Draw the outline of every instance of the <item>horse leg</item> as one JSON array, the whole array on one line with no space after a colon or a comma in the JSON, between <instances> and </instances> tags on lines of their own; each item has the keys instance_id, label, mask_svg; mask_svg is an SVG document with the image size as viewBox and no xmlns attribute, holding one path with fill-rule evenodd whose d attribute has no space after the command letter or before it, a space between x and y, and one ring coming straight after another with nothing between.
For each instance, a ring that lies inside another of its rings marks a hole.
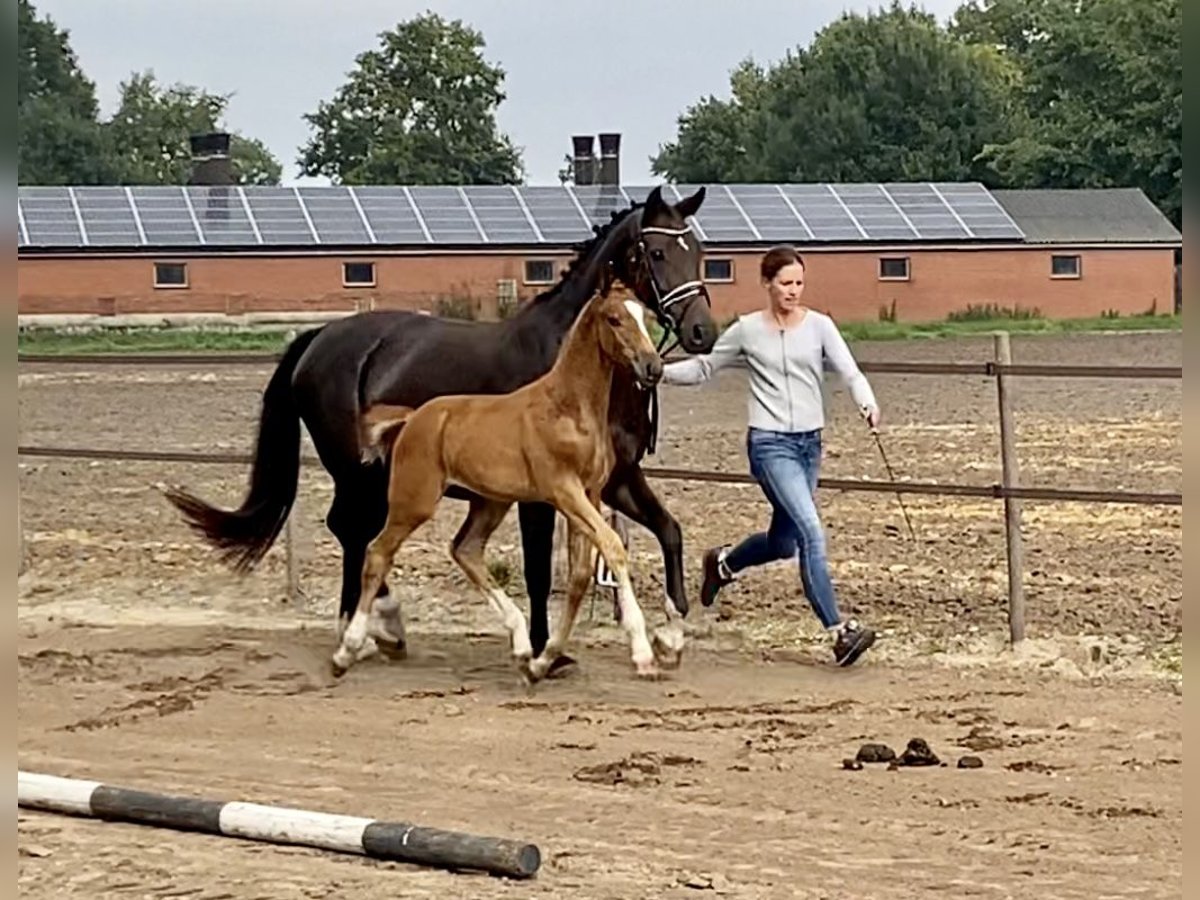
<instances>
[{"instance_id":1,"label":"horse leg","mask_svg":"<svg viewBox=\"0 0 1200 900\"><path fill-rule=\"evenodd\" d=\"M555 517L555 510L552 505L544 503L519 503L518 516L522 542L524 579L529 600L529 634L532 651L535 655L542 653L549 636L548 613L548 600L552 585L553 571L553 548Z\"/></svg>"},{"instance_id":2,"label":"horse leg","mask_svg":"<svg viewBox=\"0 0 1200 900\"><path fill-rule=\"evenodd\" d=\"M382 467L373 467L336 482L334 499L326 520L328 526L341 545L343 554L341 589L336 634L340 640L358 604L367 545L381 530L387 517L387 469ZM373 605L368 638L364 646L364 657L371 655L378 649L393 657L404 657L406 649L405 633L398 599L391 597L385 578L379 586L377 602Z\"/></svg>"},{"instance_id":3,"label":"horse leg","mask_svg":"<svg viewBox=\"0 0 1200 900\"><path fill-rule=\"evenodd\" d=\"M520 610L500 587L495 584L485 563L484 552L488 539L502 521L512 503L476 498L471 501L468 516L453 539L451 553L454 560L502 619L510 634L512 655L523 675L530 681L529 666L533 653L524 617Z\"/></svg>"},{"instance_id":4,"label":"horse leg","mask_svg":"<svg viewBox=\"0 0 1200 900\"><path fill-rule=\"evenodd\" d=\"M610 507L651 531L658 540L663 554L667 595L670 601L666 607L668 619L687 616L689 609L683 567L682 532L676 519L667 511L649 485L642 470L636 466L616 470L605 487L603 499Z\"/></svg>"},{"instance_id":5,"label":"horse leg","mask_svg":"<svg viewBox=\"0 0 1200 900\"><path fill-rule=\"evenodd\" d=\"M389 514L381 531L366 547L360 574L360 589L353 615L341 636L339 647L333 657L333 674L341 676L355 660L363 658L364 647L371 638L373 607L399 548L410 535L433 515L441 496L442 488L433 473L414 473L415 477L402 484L393 486Z\"/></svg>"},{"instance_id":6,"label":"horse leg","mask_svg":"<svg viewBox=\"0 0 1200 900\"><path fill-rule=\"evenodd\" d=\"M543 649L530 665L530 672L533 680L539 680L555 669L559 660L564 659L563 651L568 641L584 597L592 582L595 560L595 549L585 534L573 524L569 524L568 539L569 581L566 603L554 633Z\"/></svg>"},{"instance_id":7,"label":"horse leg","mask_svg":"<svg viewBox=\"0 0 1200 900\"><path fill-rule=\"evenodd\" d=\"M555 504L572 523L583 532L600 553L618 581L622 625L630 636L632 661L639 677L658 678L657 649L663 646L673 647L673 660L669 654L667 660L675 665L682 650L683 636L677 622L670 623L668 627L677 630L666 637L658 635L654 647L647 636L644 617L635 597L629 572L627 555L618 535L607 523L597 508L599 497L590 499L578 482L563 488L558 494Z\"/></svg>"}]
</instances>

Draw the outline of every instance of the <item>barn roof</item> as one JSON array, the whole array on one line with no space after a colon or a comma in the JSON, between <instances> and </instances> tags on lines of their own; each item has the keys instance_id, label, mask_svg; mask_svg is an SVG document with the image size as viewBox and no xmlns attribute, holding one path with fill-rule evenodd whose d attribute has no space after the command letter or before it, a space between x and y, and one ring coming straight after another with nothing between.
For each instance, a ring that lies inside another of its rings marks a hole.
<instances>
[{"instance_id":1,"label":"barn roof","mask_svg":"<svg viewBox=\"0 0 1200 900\"><path fill-rule=\"evenodd\" d=\"M647 199L653 185L589 186L465 186L380 185L374 186L75 186L18 186L17 227L18 251L225 251L248 250L330 251L367 248L560 250L591 237L593 226L608 222L612 213ZM1182 236L1138 189L1070 190L990 190L979 183L772 183L707 185L707 196L692 225L706 247L749 248L784 242L805 246L850 245L1127 242L1179 244ZM700 186L664 184L664 198L676 203Z\"/></svg>"},{"instance_id":2,"label":"barn roof","mask_svg":"<svg viewBox=\"0 0 1200 900\"><path fill-rule=\"evenodd\" d=\"M377 186L248 186L18 187L18 248L105 249L174 248L181 249L391 247L509 247L564 248L591 237L593 226L609 222L611 213L645 201L654 186L429 186L385 185ZM698 238L708 246L760 245L781 242L812 244L1019 241L1021 230L981 183L916 183L882 184L712 184L693 222ZM700 186L665 184L662 195L675 203Z\"/></svg>"},{"instance_id":3,"label":"barn roof","mask_svg":"<svg viewBox=\"0 0 1200 900\"><path fill-rule=\"evenodd\" d=\"M1183 236L1139 188L1105 188L1101 189L994 189L991 194L1019 225L1029 243L1156 243L1179 244Z\"/></svg>"}]
</instances>

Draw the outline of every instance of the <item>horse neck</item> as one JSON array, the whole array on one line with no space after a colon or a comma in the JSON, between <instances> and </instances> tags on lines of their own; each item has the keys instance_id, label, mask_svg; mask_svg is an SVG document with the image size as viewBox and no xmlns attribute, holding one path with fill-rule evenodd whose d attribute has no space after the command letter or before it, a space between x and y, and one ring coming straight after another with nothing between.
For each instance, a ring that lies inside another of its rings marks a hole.
<instances>
[{"instance_id":1,"label":"horse neck","mask_svg":"<svg viewBox=\"0 0 1200 900\"><path fill-rule=\"evenodd\" d=\"M601 349L597 332L599 320L595 312L589 311L579 318L569 332L562 348L547 378L547 388L560 407L583 413L591 410L602 421L607 421L613 378L614 364Z\"/></svg>"},{"instance_id":2,"label":"horse neck","mask_svg":"<svg viewBox=\"0 0 1200 900\"><path fill-rule=\"evenodd\" d=\"M532 339L549 339L549 346L557 350L564 337L578 320L581 312L596 291L605 265L616 258L629 238L627 218L615 224L607 234L579 260L554 292L537 298L521 310L511 321L520 337ZM639 216L640 211L629 212L629 216Z\"/></svg>"}]
</instances>

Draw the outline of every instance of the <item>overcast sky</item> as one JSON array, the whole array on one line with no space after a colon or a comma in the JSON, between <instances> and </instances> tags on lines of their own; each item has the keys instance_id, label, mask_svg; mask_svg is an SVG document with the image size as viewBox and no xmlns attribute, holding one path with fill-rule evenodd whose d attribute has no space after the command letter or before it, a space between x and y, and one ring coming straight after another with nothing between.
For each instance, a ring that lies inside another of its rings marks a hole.
<instances>
[{"instance_id":1,"label":"overcast sky","mask_svg":"<svg viewBox=\"0 0 1200 900\"><path fill-rule=\"evenodd\" d=\"M622 132L621 179L624 183L652 183L648 158L676 134L676 118L687 106L710 94L728 97L730 71L749 55L762 64L781 59L789 48L807 45L816 32L849 8L863 13L883 3L843 0L489 0L106 0L34 0L36 9L67 30L84 72L96 83L103 116L114 111L120 82L134 71L151 69L162 83L184 82L232 96L225 125L264 142L283 164L284 183L298 183L297 151L310 134L302 115L333 96L361 51L377 46L377 34L429 9L467 23L483 32L486 60L504 67L507 99L498 109L498 124L521 148L530 184L554 184L573 133ZM921 0L920 5L945 21L960 0Z\"/></svg>"}]
</instances>

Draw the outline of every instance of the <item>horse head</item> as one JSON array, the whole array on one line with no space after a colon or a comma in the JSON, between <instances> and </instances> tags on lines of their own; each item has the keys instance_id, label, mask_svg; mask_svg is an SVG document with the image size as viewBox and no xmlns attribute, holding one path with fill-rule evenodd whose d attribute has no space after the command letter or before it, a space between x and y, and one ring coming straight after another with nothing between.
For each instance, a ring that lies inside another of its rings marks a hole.
<instances>
[{"instance_id":1,"label":"horse head","mask_svg":"<svg viewBox=\"0 0 1200 900\"><path fill-rule=\"evenodd\" d=\"M688 219L698 210L704 199L706 189L702 185L694 194L673 205L663 199L661 187L654 187L639 213L634 212L623 224L631 230L625 249L612 262L615 275L632 288L640 301L653 313L664 330L663 343L670 335L687 353L704 353L710 351L718 336L718 327L711 314L711 302L702 278L702 248Z\"/></svg>"}]
</instances>

